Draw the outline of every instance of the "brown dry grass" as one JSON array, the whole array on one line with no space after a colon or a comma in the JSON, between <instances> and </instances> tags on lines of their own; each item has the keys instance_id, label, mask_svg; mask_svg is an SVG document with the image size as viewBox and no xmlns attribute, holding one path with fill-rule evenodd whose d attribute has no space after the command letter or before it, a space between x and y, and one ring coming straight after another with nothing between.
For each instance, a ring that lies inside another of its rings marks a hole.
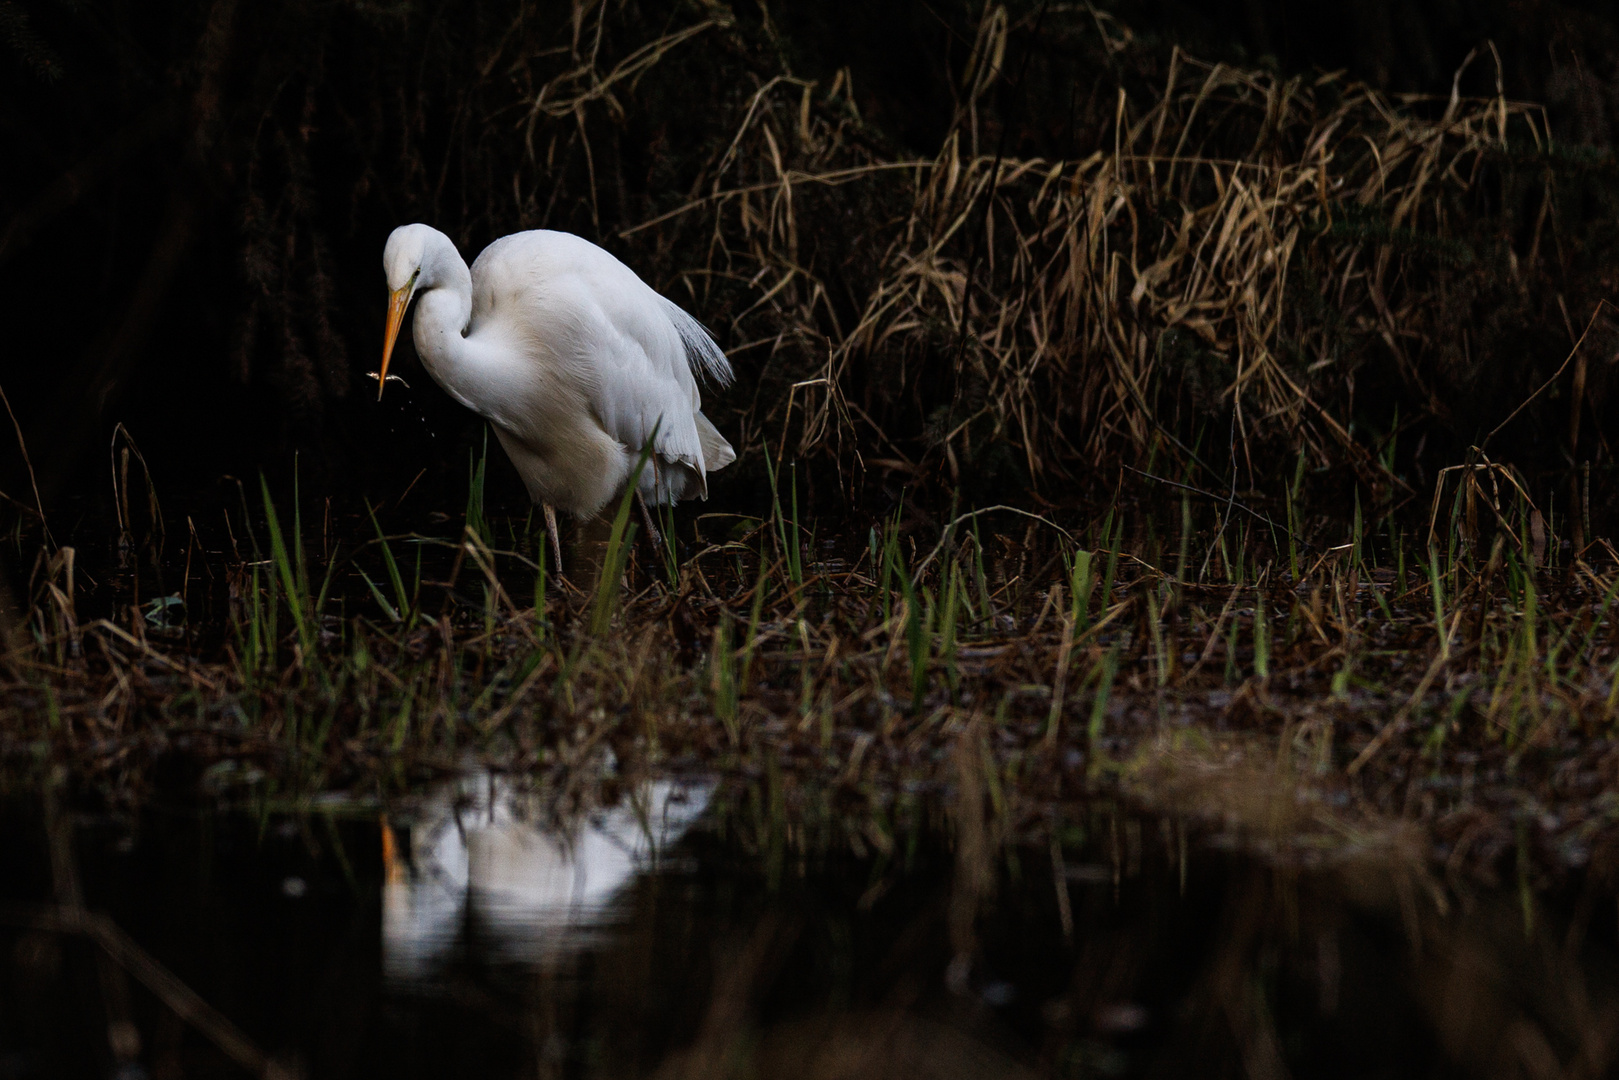
<instances>
[{"instance_id":1,"label":"brown dry grass","mask_svg":"<svg viewBox=\"0 0 1619 1080\"><path fill-rule=\"evenodd\" d=\"M1005 74L1009 27L1004 8L989 8L966 66L956 123L935 158L889 160L866 140L845 74L826 87L783 75L760 83L720 158L705 169L702 194L619 233L622 238L706 244L702 265L679 273L701 311L728 285L739 295L731 312L739 366L766 372L743 421L742 443L753 446L795 420L789 453L896 457L902 469L942 463L953 481L997 443L1015 446L1022 474L1047 486L1120 454L1137 460L1162 443L1184 459L1197 411L1230 419L1232 452L1252 474L1256 447L1306 452L1315 464L1349 463L1376 490L1405 486L1351 433L1354 372L1368 350L1387 350L1416 401L1444 416L1430 373L1447 328L1433 263L1469 262L1473 252L1452 239L1453 218L1514 139L1549 150L1537 109L1502 98L1394 99L1331 75L1309 80L1206 64L1175 51L1160 93L1144 103L1119 90L1107 147L1070 161L1002 155L980 104ZM855 229L837 245L824 234ZM1539 249L1544 210L1529 246Z\"/></svg>"}]
</instances>

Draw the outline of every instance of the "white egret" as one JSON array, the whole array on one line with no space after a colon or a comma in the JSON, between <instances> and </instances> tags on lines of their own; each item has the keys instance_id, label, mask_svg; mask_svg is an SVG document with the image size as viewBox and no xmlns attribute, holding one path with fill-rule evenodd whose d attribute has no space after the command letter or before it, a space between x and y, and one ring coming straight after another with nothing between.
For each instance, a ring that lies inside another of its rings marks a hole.
<instances>
[{"instance_id":1,"label":"white egret","mask_svg":"<svg viewBox=\"0 0 1619 1080\"><path fill-rule=\"evenodd\" d=\"M378 374L380 400L397 335L411 300L416 299L413 339L427 373L453 398L490 422L534 501L542 505L560 570L555 508L588 518L625 491L650 439L651 453L635 493L654 544L659 537L647 504L668 505L686 497L707 497L707 473L733 462L736 452L702 413L697 375L725 387L733 375L724 353L696 319L655 291L609 252L576 235L546 230L513 233L486 246L470 269L448 236L422 223L395 228L382 257L390 295L382 366Z\"/></svg>"}]
</instances>

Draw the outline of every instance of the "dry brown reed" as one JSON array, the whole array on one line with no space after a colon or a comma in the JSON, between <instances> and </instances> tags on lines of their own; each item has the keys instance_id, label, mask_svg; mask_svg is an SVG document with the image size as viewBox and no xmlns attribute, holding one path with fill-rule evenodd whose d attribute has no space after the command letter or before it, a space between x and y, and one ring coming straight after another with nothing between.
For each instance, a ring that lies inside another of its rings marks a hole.
<instances>
[{"instance_id":1,"label":"dry brown reed","mask_svg":"<svg viewBox=\"0 0 1619 1080\"><path fill-rule=\"evenodd\" d=\"M1255 445L1307 451L1316 464L1347 462L1379 489L1402 484L1351 433L1356 350L1387 350L1416 398L1438 416L1446 411L1426 372L1441 334L1433 261L1468 261L1471 251L1451 241L1453 210L1515 137L1548 148L1535 108L1496 98L1394 99L1331 74L1311 80L1207 64L1175 51L1160 93L1143 102L1119 90L1108 146L1071 161L999 155L989 144L982 101L1003 75L1010 24L1002 7L987 12L965 71L956 123L935 158L890 160L865 141L846 72L824 86L783 75L760 82L700 195L620 233L626 239L651 231L706 239L706 261L681 275L695 294L732 282L744 294L732 316L740 366L783 369L745 417L743 443L781 429L790 385L802 407L790 453L836 453L856 427L855 443L914 468L917 449L959 481L963 465L999 442L1015 446L1028 479L1050 482L1122 452L1136 458L1158 441L1178 446L1197 410L1231 419L1233 445L1251 472ZM836 265L826 258L827 231L851 229Z\"/></svg>"}]
</instances>

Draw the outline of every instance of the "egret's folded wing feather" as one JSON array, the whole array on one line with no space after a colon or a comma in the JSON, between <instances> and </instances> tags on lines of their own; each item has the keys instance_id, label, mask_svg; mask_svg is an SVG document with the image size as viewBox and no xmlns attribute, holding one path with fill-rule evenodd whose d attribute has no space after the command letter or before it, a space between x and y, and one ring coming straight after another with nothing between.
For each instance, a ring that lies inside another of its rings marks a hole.
<instances>
[{"instance_id":1,"label":"egret's folded wing feather","mask_svg":"<svg viewBox=\"0 0 1619 1080\"><path fill-rule=\"evenodd\" d=\"M663 316L661 307L647 308L610 293L600 305L602 321L594 354L597 383L594 404L606 430L636 451L656 435L653 448L663 459L685 463L703 472L705 465L695 419L700 401L695 381L685 359L685 346L672 322ZM647 298L657 296L648 289Z\"/></svg>"},{"instance_id":2,"label":"egret's folded wing feather","mask_svg":"<svg viewBox=\"0 0 1619 1080\"><path fill-rule=\"evenodd\" d=\"M474 326L482 314L512 303L520 310L536 349L555 358L563 377L580 388L602 429L632 451L640 451L652 437L659 468L684 465L660 485L659 495L706 494L706 472L721 465L707 458L719 451L727 464L735 454L701 414L696 371L724 386L733 375L723 352L698 322L677 305L656 293L627 267L605 251L571 234L535 231L505 237L486 248L474 265ZM504 295L482 283L504 282Z\"/></svg>"}]
</instances>

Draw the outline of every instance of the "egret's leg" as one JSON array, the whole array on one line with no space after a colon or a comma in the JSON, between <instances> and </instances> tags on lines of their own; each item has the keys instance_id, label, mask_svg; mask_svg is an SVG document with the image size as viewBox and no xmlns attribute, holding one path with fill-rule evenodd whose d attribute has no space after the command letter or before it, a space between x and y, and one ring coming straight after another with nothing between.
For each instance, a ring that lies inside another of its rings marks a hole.
<instances>
[{"instance_id":1,"label":"egret's leg","mask_svg":"<svg viewBox=\"0 0 1619 1080\"><path fill-rule=\"evenodd\" d=\"M543 511L552 551L556 574L560 579L563 575L562 551L556 515L554 507L547 503L543 505Z\"/></svg>"},{"instance_id":2,"label":"egret's leg","mask_svg":"<svg viewBox=\"0 0 1619 1080\"><path fill-rule=\"evenodd\" d=\"M648 541L653 545L654 552L661 555L663 544L662 536L648 505L639 491L636 492L636 500L639 506L647 532Z\"/></svg>"}]
</instances>

